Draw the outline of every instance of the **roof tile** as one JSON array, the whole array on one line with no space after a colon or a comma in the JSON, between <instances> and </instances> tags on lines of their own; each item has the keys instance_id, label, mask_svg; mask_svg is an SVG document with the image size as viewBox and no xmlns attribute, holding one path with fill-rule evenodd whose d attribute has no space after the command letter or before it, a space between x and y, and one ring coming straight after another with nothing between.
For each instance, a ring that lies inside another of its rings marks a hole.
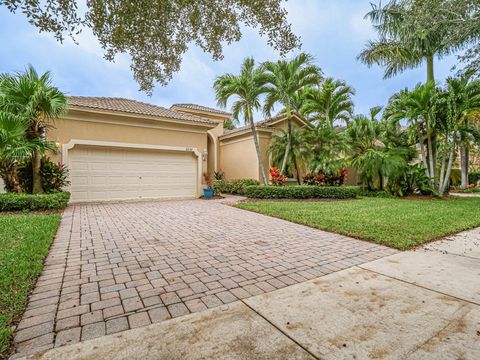
<instances>
[{"instance_id":1,"label":"roof tile","mask_svg":"<svg viewBox=\"0 0 480 360\"><path fill-rule=\"evenodd\" d=\"M177 104L173 104L170 108L171 109L175 107L179 107L189 109L203 111L221 114L226 115L231 115L231 113L227 112L217 109L200 105L196 104L186 103L175 103Z\"/></svg>"},{"instance_id":2,"label":"roof tile","mask_svg":"<svg viewBox=\"0 0 480 360\"><path fill-rule=\"evenodd\" d=\"M136 114L173 119L183 121L188 121L203 124L216 124L216 123L205 118L187 114L173 110L164 108L160 106L129 99L112 97L97 97L75 96L69 96L68 101L69 105L88 108L104 110L117 111Z\"/></svg>"}]
</instances>

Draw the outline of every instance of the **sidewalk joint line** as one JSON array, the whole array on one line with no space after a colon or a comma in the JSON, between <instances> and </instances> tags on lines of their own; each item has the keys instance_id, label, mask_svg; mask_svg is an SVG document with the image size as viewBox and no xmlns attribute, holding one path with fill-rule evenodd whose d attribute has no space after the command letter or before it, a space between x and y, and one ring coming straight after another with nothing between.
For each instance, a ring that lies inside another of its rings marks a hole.
<instances>
[{"instance_id":1,"label":"sidewalk joint line","mask_svg":"<svg viewBox=\"0 0 480 360\"><path fill-rule=\"evenodd\" d=\"M265 320L268 323L293 342L302 349L310 355L315 359L317 360L321 360L321 358L317 356L313 353L307 348L276 325L266 317L252 307L248 304L242 299L239 300L255 313Z\"/></svg>"},{"instance_id":2,"label":"sidewalk joint line","mask_svg":"<svg viewBox=\"0 0 480 360\"><path fill-rule=\"evenodd\" d=\"M365 265L363 264L359 265L358 266L358 267L364 270L372 272L382 276L386 277L405 283L430 291L443 295L448 296L457 300L468 303L473 305L480 306L480 303L475 302L471 300L464 299L457 296L453 295L437 290L428 288L425 286L414 283L406 280L400 279L390 275L387 275L377 271L362 267L361 265Z\"/></svg>"}]
</instances>

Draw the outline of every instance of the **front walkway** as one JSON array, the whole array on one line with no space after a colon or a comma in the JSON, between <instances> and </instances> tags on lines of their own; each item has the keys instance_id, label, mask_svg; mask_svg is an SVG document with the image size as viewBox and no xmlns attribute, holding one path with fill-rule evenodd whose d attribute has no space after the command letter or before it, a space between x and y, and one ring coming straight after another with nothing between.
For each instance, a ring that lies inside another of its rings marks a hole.
<instances>
[{"instance_id":1,"label":"front walkway","mask_svg":"<svg viewBox=\"0 0 480 360\"><path fill-rule=\"evenodd\" d=\"M60 228L35 289L30 297L28 307L17 329L14 341L18 356L99 337L219 306L302 282L396 253L392 249L234 208L215 201L180 201L79 205L71 206L65 211Z\"/></svg>"},{"instance_id":2,"label":"front walkway","mask_svg":"<svg viewBox=\"0 0 480 360\"><path fill-rule=\"evenodd\" d=\"M49 351L35 358L39 360L62 360L115 359L119 360L152 359L323 359L455 359L480 360L480 259L479 228L428 245L426 248L397 254L268 293L241 300L227 305L141 328Z\"/></svg>"}]
</instances>

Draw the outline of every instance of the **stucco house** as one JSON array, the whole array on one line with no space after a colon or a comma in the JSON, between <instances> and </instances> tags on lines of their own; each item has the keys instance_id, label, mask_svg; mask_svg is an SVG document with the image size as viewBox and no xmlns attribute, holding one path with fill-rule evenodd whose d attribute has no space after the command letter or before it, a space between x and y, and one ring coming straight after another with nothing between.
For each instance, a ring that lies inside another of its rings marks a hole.
<instances>
[{"instance_id":1,"label":"stucco house","mask_svg":"<svg viewBox=\"0 0 480 360\"><path fill-rule=\"evenodd\" d=\"M224 131L223 122L229 119L231 114L220 110L193 104L175 104L168 109L155 105L122 98L70 96L67 114L55 121L54 126L47 130L47 138L55 143L60 151L51 159L65 163L70 171L71 202L87 202L121 200L174 198L192 198L202 196L202 173L223 170L227 179L242 178L260 179L259 166L250 129L246 127ZM257 128L266 169L270 162L267 150L273 134L286 126L286 116L279 116L257 123ZM302 126L306 123L299 115L293 114L294 125Z\"/></svg>"}]
</instances>

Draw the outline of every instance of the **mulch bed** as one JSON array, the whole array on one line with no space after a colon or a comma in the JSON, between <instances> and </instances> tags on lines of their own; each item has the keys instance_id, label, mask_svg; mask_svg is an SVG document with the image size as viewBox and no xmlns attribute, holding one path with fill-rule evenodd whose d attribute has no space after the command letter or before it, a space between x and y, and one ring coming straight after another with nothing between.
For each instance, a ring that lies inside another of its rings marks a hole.
<instances>
[{"instance_id":1,"label":"mulch bed","mask_svg":"<svg viewBox=\"0 0 480 360\"><path fill-rule=\"evenodd\" d=\"M357 200L355 199L338 199L320 198L298 199L293 198L275 199L264 199L248 198L246 199L241 200L238 202L335 202L351 200Z\"/></svg>"},{"instance_id":2,"label":"mulch bed","mask_svg":"<svg viewBox=\"0 0 480 360\"><path fill-rule=\"evenodd\" d=\"M437 197L429 195L410 195L412 196L399 197L399 199L412 200L452 200L448 197Z\"/></svg>"},{"instance_id":3,"label":"mulch bed","mask_svg":"<svg viewBox=\"0 0 480 360\"><path fill-rule=\"evenodd\" d=\"M226 197L219 195L214 195L213 197L207 198L203 196L200 197L200 199L205 200L212 200L223 199Z\"/></svg>"}]
</instances>

